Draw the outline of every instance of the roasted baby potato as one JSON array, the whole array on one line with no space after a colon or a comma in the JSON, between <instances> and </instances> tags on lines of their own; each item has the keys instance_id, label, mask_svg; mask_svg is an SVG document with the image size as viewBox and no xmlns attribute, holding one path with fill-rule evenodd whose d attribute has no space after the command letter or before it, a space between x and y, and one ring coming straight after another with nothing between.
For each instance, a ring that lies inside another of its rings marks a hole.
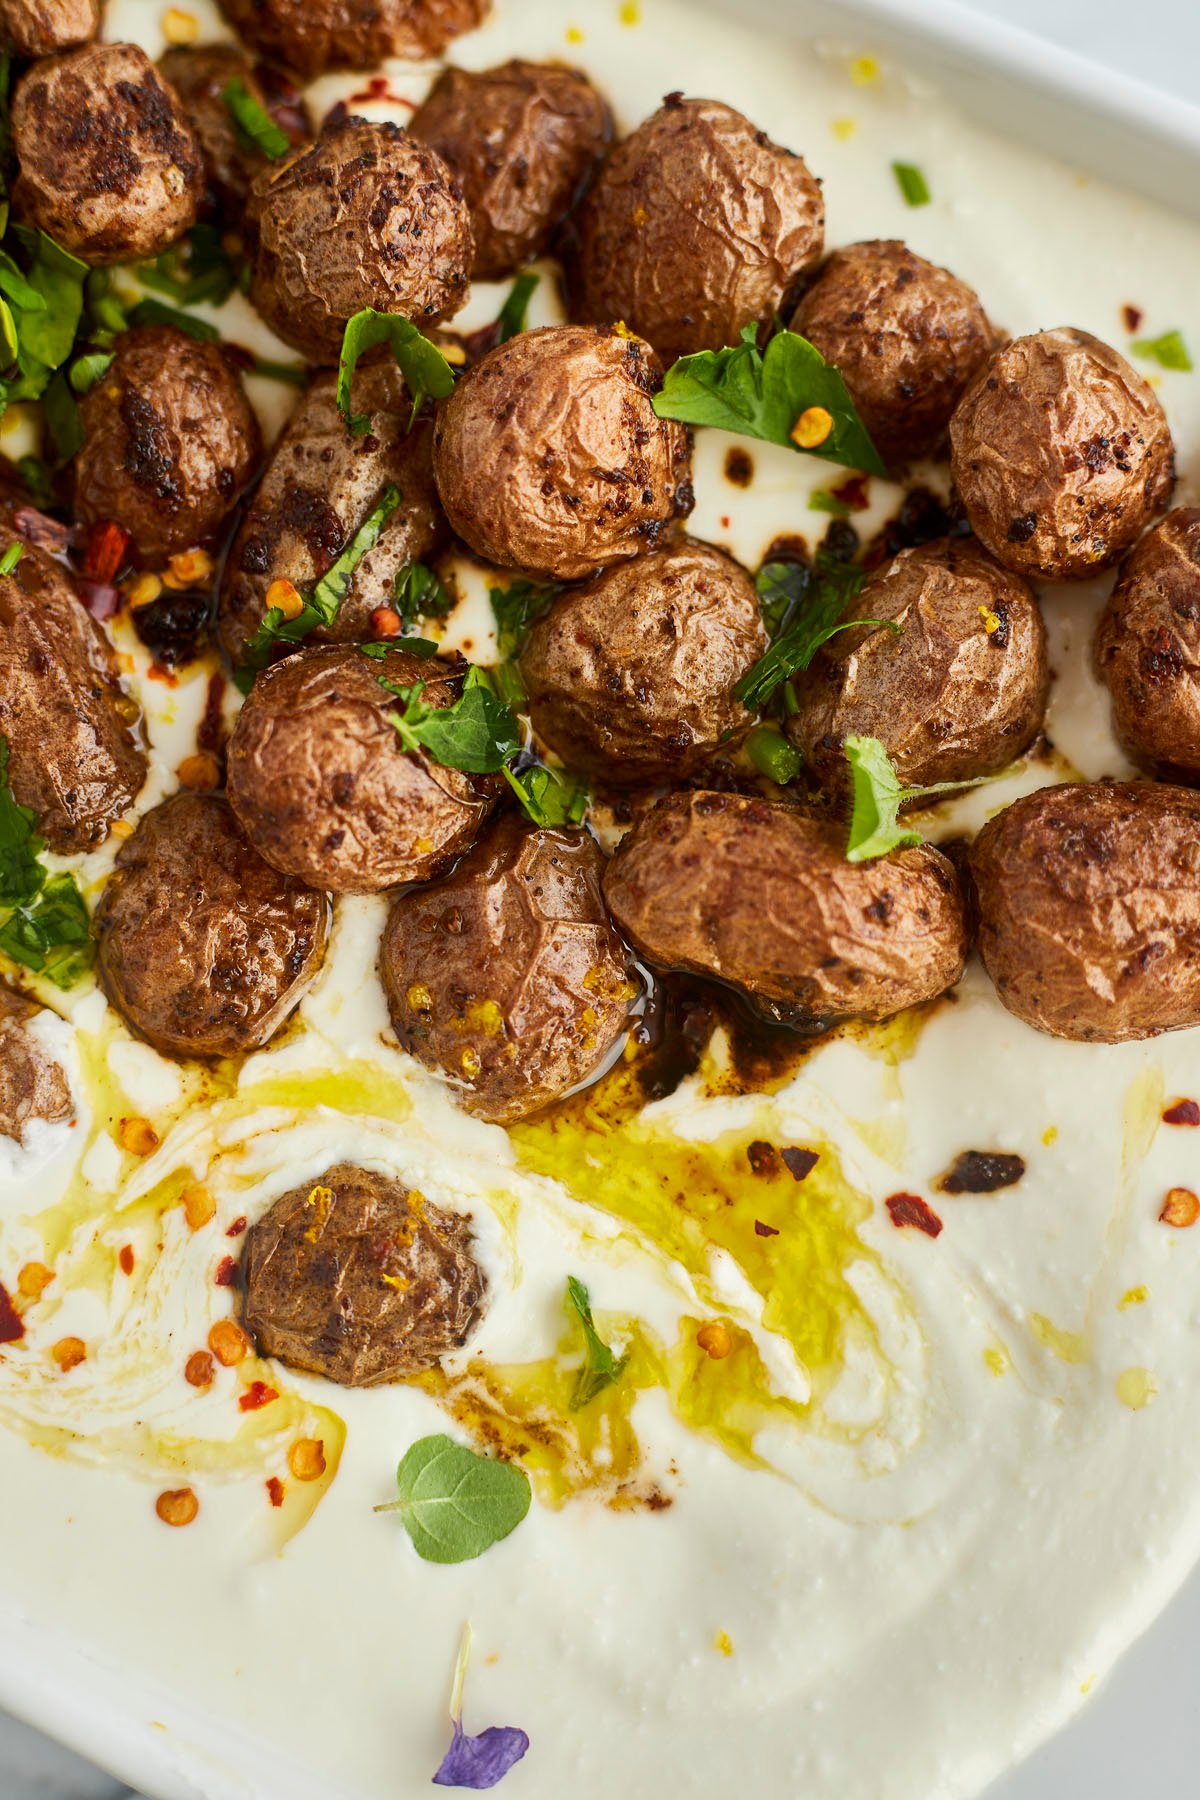
<instances>
[{"instance_id":1,"label":"roasted baby potato","mask_svg":"<svg viewBox=\"0 0 1200 1800\"><path fill-rule=\"evenodd\" d=\"M48 234L67 250L95 266L157 256L195 223L205 187L200 145L177 96L139 47L128 44L95 44L34 63L17 84L11 111L12 136L19 167L12 193L14 215Z\"/></svg>"},{"instance_id":2,"label":"roasted baby potato","mask_svg":"<svg viewBox=\"0 0 1200 1800\"><path fill-rule=\"evenodd\" d=\"M0 735L7 740L9 781L16 801L35 810L39 831L52 850L64 855L87 850L104 841L111 823L128 809L146 778L145 756L131 729L138 708L121 690L114 653L99 626L83 606L61 566L40 549L21 541L6 519L0 519L0 555L20 543L23 555L12 574L0 578Z\"/></svg>"},{"instance_id":3,"label":"roasted baby potato","mask_svg":"<svg viewBox=\"0 0 1200 1800\"><path fill-rule=\"evenodd\" d=\"M1095 646L1098 671L1110 689L1115 733L1129 758L1156 778L1192 784L1200 783L1200 508L1177 508L1141 539L1123 563L1119 578L1099 624Z\"/></svg>"},{"instance_id":4,"label":"roasted baby potato","mask_svg":"<svg viewBox=\"0 0 1200 1800\"><path fill-rule=\"evenodd\" d=\"M394 899L381 945L380 969L396 1034L403 1048L454 1082L468 1111L504 1124L530 1114L583 1082L604 1063L624 1030L637 987L628 953L610 923L599 891L603 854L587 832L532 829L510 814L489 829L451 875L432 885L410 890Z\"/></svg>"},{"instance_id":5,"label":"roasted baby potato","mask_svg":"<svg viewBox=\"0 0 1200 1800\"><path fill-rule=\"evenodd\" d=\"M374 1385L418 1374L467 1342L485 1310L487 1281L474 1255L470 1217L432 1205L418 1191L378 1173L343 1163L281 1196L247 1234L242 1264L244 1281L243 1321L262 1354L349 1387Z\"/></svg>"},{"instance_id":6,"label":"roasted baby potato","mask_svg":"<svg viewBox=\"0 0 1200 1800\"><path fill-rule=\"evenodd\" d=\"M446 515L458 535L486 561L560 580L578 579L652 547L673 520L691 509L688 436L683 427L657 417L650 402L661 383L661 367L648 345L613 331L566 325L523 332L484 356L459 382L436 416L433 471Z\"/></svg>"},{"instance_id":7,"label":"roasted baby potato","mask_svg":"<svg viewBox=\"0 0 1200 1800\"><path fill-rule=\"evenodd\" d=\"M970 540L945 539L902 552L871 578L849 610L850 617L891 622L839 632L820 650L807 671L795 678L786 733L824 784L837 789L845 779L843 740L853 733L881 739L904 785L929 785L994 773L1024 753L1042 726L1049 684L1045 632L1037 600L1027 581L1002 567Z\"/></svg>"},{"instance_id":8,"label":"roasted baby potato","mask_svg":"<svg viewBox=\"0 0 1200 1800\"><path fill-rule=\"evenodd\" d=\"M304 97L279 72L258 66L233 45L212 44L168 49L159 60L158 69L179 96L201 146L208 185L225 222L241 213L252 181L267 165L269 160L239 133L222 95L231 82L238 82L295 145L313 135Z\"/></svg>"},{"instance_id":9,"label":"roasted baby potato","mask_svg":"<svg viewBox=\"0 0 1200 1800\"><path fill-rule=\"evenodd\" d=\"M468 775L404 749L387 715L397 706L397 697L381 685L380 676L405 687L424 683L423 704L443 707L455 698L452 670L397 650L378 662L350 647L302 650L259 676L238 718L229 747L227 792L249 840L275 868L313 886L339 893L366 893L434 877L470 846L491 804Z\"/></svg>"},{"instance_id":10,"label":"roasted baby potato","mask_svg":"<svg viewBox=\"0 0 1200 1800\"><path fill-rule=\"evenodd\" d=\"M731 692L735 683L765 650L767 641L754 583L741 566L719 550L691 540L618 564L561 596L532 628L520 661L536 734L569 765L616 786L691 776L721 749L737 745L753 718Z\"/></svg>"},{"instance_id":11,"label":"roasted baby potato","mask_svg":"<svg viewBox=\"0 0 1200 1800\"><path fill-rule=\"evenodd\" d=\"M388 57L420 59L439 57L453 38L478 26L490 9L491 0L220 0L222 10L245 42L264 57L281 63L307 82L333 69L373 70Z\"/></svg>"},{"instance_id":12,"label":"roasted baby potato","mask_svg":"<svg viewBox=\"0 0 1200 1800\"><path fill-rule=\"evenodd\" d=\"M474 278L497 280L548 250L554 231L574 202L609 138L611 125L607 107L583 74L563 66L514 61L480 73L447 67L410 123L412 134L432 146L461 180L470 211L475 243Z\"/></svg>"},{"instance_id":13,"label":"roasted baby potato","mask_svg":"<svg viewBox=\"0 0 1200 1800\"><path fill-rule=\"evenodd\" d=\"M329 900L272 867L252 848L223 797L182 792L146 813L120 851L96 915L99 978L113 1004L136 1033L166 1055L201 1057L241 1056L263 1046L293 1011L322 963L328 931Z\"/></svg>"},{"instance_id":14,"label":"roasted baby potato","mask_svg":"<svg viewBox=\"0 0 1200 1800\"><path fill-rule=\"evenodd\" d=\"M737 343L743 327L767 321L782 306L794 280L818 261L824 242L824 205L820 188L801 157L775 144L738 111L717 102L671 95L660 109L613 149L579 213L570 273L573 318L604 326L620 321L650 342L666 364L680 356Z\"/></svg>"},{"instance_id":15,"label":"roasted baby potato","mask_svg":"<svg viewBox=\"0 0 1200 1800\"><path fill-rule=\"evenodd\" d=\"M246 213L251 263L250 300L275 332L314 363L336 363L348 319L363 308L401 314L424 328L456 311L466 298L474 249L469 212L458 181L433 150L396 126L353 119L326 126L313 144L265 167L250 189Z\"/></svg>"},{"instance_id":16,"label":"roasted baby potato","mask_svg":"<svg viewBox=\"0 0 1200 1800\"><path fill-rule=\"evenodd\" d=\"M1151 387L1118 352L1084 331L1064 327L1013 340L994 353L972 382L951 419L952 474L974 532L999 561L1019 573L1063 582L1090 576L1117 561L1168 502L1175 480L1173 440L1162 408Z\"/></svg>"},{"instance_id":17,"label":"roasted baby potato","mask_svg":"<svg viewBox=\"0 0 1200 1800\"><path fill-rule=\"evenodd\" d=\"M730 793L678 793L658 802L623 840L604 874L604 895L617 926L653 966L711 977L743 990L759 1008L788 1023L813 1026L845 1017L879 1021L942 993L961 977L969 941L963 899L953 865L930 845L897 851L874 861L852 864L845 857L845 826L820 814Z\"/></svg>"},{"instance_id":18,"label":"roasted baby potato","mask_svg":"<svg viewBox=\"0 0 1200 1800\"><path fill-rule=\"evenodd\" d=\"M0 982L0 1136L22 1143L28 1126L35 1121L56 1123L73 1117L75 1109L66 1075L61 1065L31 1028L42 1015L42 1009L15 990Z\"/></svg>"},{"instance_id":19,"label":"roasted baby potato","mask_svg":"<svg viewBox=\"0 0 1200 1800\"><path fill-rule=\"evenodd\" d=\"M227 655L235 666L243 659L244 647L268 610L267 592L275 580L288 580L303 594L335 560L392 483L400 490L401 503L386 521L376 545L360 560L334 625L315 629L308 643L357 643L375 636L370 616L377 608L393 606L395 577L411 562L427 560L450 536L436 494L431 461L432 423L423 416L410 426L412 402L402 378L391 360L361 365L354 378L353 406L371 417L369 433L352 437L335 403L336 378L331 372L318 374L289 420L248 507L224 568L217 625Z\"/></svg>"},{"instance_id":20,"label":"roasted baby potato","mask_svg":"<svg viewBox=\"0 0 1200 1800\"><path fill-rule=\"evenodd\" d=\"M978 896L978 949L1002 1003L1023 1021L1057 1037L1105 1042L1139 1039L1200 1023L1200 794L1185 788L1158 784L1070 784L1039 790L1016 801L986 824L970 851L970 869Z\"/></svg>"},{"instance_id":21,"label":"roasted baby potato","mask_svg":"<svg viewBox=\"0 0 1200 1800\"><path fill-rule=\"evenodd\" d=\"M791 329L807 338L841 372L857 410L883 459L892 466L934 454L942 445L949 419L969 383L992 350L996 336L976 293L965 283L895 240L872 240L839 248L831 253L805 290L791 321Z\"/></svg>"},{"instance_id":22,"label":"roasted baby potato","mask_svg":"<svg viewBox=\"0 0 1200 1800\"><path fill-rule=\"evenodd\" d=\"M155 325L130 330L118 338L112 363L79 405L83 442L73 463L76 516L86 523L113 519L129 533L138 560L153 567L163 564L172 554L213 541L255 471L261 452L260 429L239 377L217 343L203 342L172 325Z\"/></svg>"},{"instance_id":23,"label":"roasted baby potato","mask_svg":"<svg viewBox=\"0 0 1200 1800\"><path fill-rule=\"evenodd\" d=\"M94 37L99 23L99 0L0 0L0 42L20 56L32 58L43 57L84 44Z\"/></svg>"}]
</instances>

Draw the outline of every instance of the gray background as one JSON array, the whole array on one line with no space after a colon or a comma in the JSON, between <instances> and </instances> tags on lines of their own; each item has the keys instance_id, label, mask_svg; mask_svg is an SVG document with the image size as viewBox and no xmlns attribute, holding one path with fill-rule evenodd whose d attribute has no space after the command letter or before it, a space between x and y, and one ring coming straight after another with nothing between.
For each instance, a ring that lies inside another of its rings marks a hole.
<instances>
[{"instance_id":1,"label":"gray background","mask_svg":"<svg viewBox=\"0 0 1200 1800\"><path fill-rule=\"evenodd\" d=\"M1139 1793L1143 1800L1171 1800L1196 1791L1200 1752L1200 1712L1193 1689L1200 1633L1200 1575L1193 1580L1146 1639L1132 1649L1106 1687L1103 1701L995 1792L994 1800L1065 1800L1066 1796L1086 1793L1099 1800ZM960 0L964 6L1022 26L1145 81L1200 102L1200 4L1192 0ZM9 1800L126 1800L131 1792L16 1722L0 1716L0 1795Z\"/></svg>"}]
</instances>

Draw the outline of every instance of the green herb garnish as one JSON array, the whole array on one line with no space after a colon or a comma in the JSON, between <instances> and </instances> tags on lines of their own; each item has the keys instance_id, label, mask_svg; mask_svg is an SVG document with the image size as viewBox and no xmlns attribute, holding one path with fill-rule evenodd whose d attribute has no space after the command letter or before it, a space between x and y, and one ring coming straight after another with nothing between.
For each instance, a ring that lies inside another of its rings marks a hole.
<instances>
[{"instance_id":1,"label":"green herb garnish","mask_svg":"<svg viewBox=\"0 0 1200 1800\"><path fill-rule=\"evenodd\" d=\"M1133 353L1145 359L1154 361L1167 371L1190 372L1195 367L1180 330L1174 329L1154 339L1140 339L1133 342L1131 346Z\"/></svg>"},{"instance_id":2,"label":"green herb garnish","mask_svg":"<svg viewBox=\"0 0 1200 1800\"><path fill-rule=\"evenodd\" d=\"M219 329L210 323L153 298L147 298L136 303L128 317L128 324L134 327L157 325L170 325L201 341L212 342L220 340Z\"/></svg>"},{"instance_id":3,"label":"green herb garnish","mask_svg":"<svg viewBox=\"0 0 1200 1800\"><path fill-rule=\"evenodd\" d=\"M17 541L8 546L0 560L0 576L8 576L13 573L21 560L23 553L23 545Z\"/></svg>"},{"instance_id":4,"label":"green herb garnish","mask_svg":"<svg viewBox=\"0 0 1200 1800\"><path fill-rule=\"evenodd\" d=\"M42 405L45 422L55 451L55 468L61 468L73 457L82 445L83 434L75 398L65 373L60 370L53 378L42 396Z\"/></svg>"},{"instance_id":5,"label":"green herb garnish","mask_svg":"<svg viewBox=\"0 0 1200 1800\"><path fill-rule=\"evenodd\" d=\"M923 843L922 834L899 823L899 811L906 802L984 785L998 778L993 775L923 786L902 786L883 743L875 738L852 735L845 738L843 748L852 775L852 813L846 860L857 863L878 858L893 850Z\"/></svg>"},{"instance_id":6,"label":"green herb garnish","mask_svg":"<svg viewBox=\"0 0 1200 1800\"><path fill-rule=\"evenodd\" d=\"M222 89L221 98L230 115L243 148L249 153L259 152L273 160L285 155L291 147L290 140L240 79L233 79Z\"/></svg>"},{"instance_id":7,"label":"green herb garnish","mask_svg":"<svg viewBox=\"0 0 1200 1800\"><path fill-rule=\"evenodd\" d=\"M785 786L796 778L803 768L803 759L798 751L778 730L768 726L760 726L751 731L746 740L746 750L755 768L769 779L781 786Z\"/></svg>"},{"instance_id":8,"label":"green herb garnish","mask_svg":"<svg viewBox=\"0 0 1200 1800\"><path fill-rule=\"evenodd\" d=\"M858 625L883 625L894 632L900 629L894 622L842 617L865 581L865 571L856 565L843 563L819 552L813 574L800 593L792 612L786 615L770 648L734 686L734 694L749 710L758 710L784 682L808 667L819 648L841 630ZM803 565L781 565L796 569Z\"/></svg>"},{"instance_id":9,"label":"green herb garnish","mask_svg":"<svg viewBox=\"0 0 1200 1800\"><path fill-rule=\"evenodd\" d=\"M75 359L69 370L69 381L74 392L78 395L83 396L90 392L110 366L114 359L113 353L104 351L86 354Z\"/></svg>"},{"instance_id":10,"label":"green herb garnish","mask_svg":"<svg viewBox=\"0 0 1200 1800\"><path fill-rule=\"evenodd\" d=\"M569 1406L571 1411L577 1411L589 1404L601 1391L618 1381L629 1361L627 1354L618 1358L599 1336L593 1322L588 1289L572 1275L568 1278L566 1302L569 1311L573 1312L581 1324L585 1342L585 1358L577 1374Z\"/></svg>"},{"instance_id":11,"label":"green herb garnish","mask_svg":"<svg viewBox=\"0 0 1200 1800\"><path fill-rule=\"evenodd\" d=\"M407 626L420 618L445 618L453 608L453 598L434 572L424 563L415 560L396 573L393 584L393 603L402 623Z\"/></svg>"},{"instance_id":12,"label":"green herb garnish","mask_svg":"<svg viewBox=\"0 0 1200 1800\"><path fill-rule=\"evenodd\" d=\"M514 770L506 764L503 772L527 816L539 827L549 829L578 826L586 813L590 797L586 783L575 777L563 778L544 765Z\"/></svg>"},{"instance_id":13,"label":"green herb garnish","mask_svg":"<svg viewBox=\"0 0 1200 1800\"><path fill-rule=\"evenodd\" d=\"M260 377L273 380L302 389L308 385L310 372L306 366L298 364L271 360L255 356L250 373Z\"/></svg>"},{"instance_id":14,"label":"green herb garnish","mask_svg":"<svg viewBox=\"0 0 1200 1800\"><path fill-rule=\"evenodd\" d=\"M499 343L506 342L526 329L529 302L540 283L540 276L532 271L525 271L517 277L498 315Z\"/></svg>"},{"instance_id":15,"label":"green herb garnish","mask_svg":"<svg viewBox=\"0 0 1200 1800\"><path fill-rule=\"evenodd\" d=\"M50 876L40 857L45 844L36 831L36 813L16 802L8 780L9 750L7 740L0 734L0 952L64 989L74 984L91 965L93 950L88 910L73 876L66 873Z\"/></svg>"},{"instance_id":16,"label":"green herb garnish","mask_svg":"<svg viewBox=\"0 0 1200 1800\"><path fill-rule=\"evenodd\" d=\"M453 370L440 351L408 319L368 308L356 313L346 325L342 343L336 391L337 403L352 435L363 435L370 429L371 415L351 413L352 376L361 356L370 349L382 344L388 345L414 400L409 428L427 397L444 398L454 390Z\"/></svg>"},{"instance_id":17,"label":"green herb garnish","mask_svg":"<svg viewBox=\"0 0 1200 1800\"><path fill-rule=\"evenodd\" d=\"M378 640L360 644L356 647L361 654L373 660L383 661L394 651L399 650L426 660L438 655L439 646L437 641L418 636L401 636L384 641Z\"/></svg>"},{"instance_id":18,"label":"green herb garnish","mask_svg":"<svg viewBox=\"0 0 1200 1800\"><path fill-rule=\"evenodd\" d=\"M505 587L491 586L489 596L496 627L497 650L503 659L519 656L531 625L549 606L558 591L558 587L539 584L518 577Z\"/></svg>"},{"instance_id":19,"label":"green herb garnish","mask_svg":"<svg viewBox=\"0 0 1200 1800\"><path fill-rule=\"evenodd\" d=\"M200 222L179 242L150 262L136 265L134 271L141 286L166 295L186 307L207 303L219 307L225 304L239 284L239 273L227 254L219 231L211 224Z\"/></svg>"},{"instance_id":20,"label":"green herb garnish","mask_svg":"<svg viewBox=\"0 0 1200 1800\"><path fill-rule=\"evenodd\" d=\"M508 1463L480 1455L439 1433L418 1440L408 1448L397 1469L398 1500L376 1508L377 1512L397 1511L417 1553L428 1562L450 1564L472 1560L512 1532L526 1516L531 1502L531 1485L522 1470Z\"/></svg>"},{"instance_id":21,"label":"green herb garnish","mask_svg":"<svg viewBox=\"0 0 1200 1800\"><path fill-rule=\"evenodd\" d=\"M478 667L469 668L459 698L447 707L435 708L423 702L424 681L407 687L380 675L380 684L400 699L404 708L387 714L406 751L423 751L437 763L472 773L497 773L520 744L515 718L508 707L496 697Z\"/></svg>"},{"instance_id":22,"label":"green herb garnish","mask_svg":"<svg viewBox=\"0 0 1200 1800\"><path fill-rule=\"evenodd\" d=\"M777 331L763 352L758 351L756 327L746 326L739 345L680 358L667 372L662 389L652 402L657 415L693 425L707 425L803 451L851 467L884 476L885 468L853 405L841 375L805 338L787 330Z\"/></svg>"},{"instance_id":23,"label":"green herb garnish","mask_svg":"<svg viewBox=\"0 0 1200 1800\"><path fill-rule=\"evenodd\" d=\"M756 585L761 613L769 635L774 638L784 626L793 610L807 594L813 579L812 569L805 563L773 561L762 565L756 574Z\"/></svg>"},{"instance_id":24,"label":"green herb garnish","mask_svg":"<svg viewBox=\"0 0 1200 1800\"><path fill-rule=\"evenodd\" d=\"M44 461L39 457L31 453L19 458L17 464L18 473L33 502L39 509L44 510L53 503L54 496L51 476Z\"/></svg>"},{"instance_id":25,"label":"green herb garnish","mask_svg":"<svg viewBox=\"0 0 1200 1800\"><path fill-rule=\"evenodd\" d=\"M907 205L914 208L929 204L931 200L931 193L923 171L916 165L899 161L893 161L891 167L902 195Z\"/></svg>"}]
</instances>

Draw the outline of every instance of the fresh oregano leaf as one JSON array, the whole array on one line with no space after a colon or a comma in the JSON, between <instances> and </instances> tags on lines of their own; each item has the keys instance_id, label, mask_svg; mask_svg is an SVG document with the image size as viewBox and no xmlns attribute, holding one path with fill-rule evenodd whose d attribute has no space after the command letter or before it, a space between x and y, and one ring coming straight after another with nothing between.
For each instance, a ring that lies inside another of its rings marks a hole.
<instances>
[{"instance_id":1,"label":"fresh oregano leaf","mask_svg":"<svg viewBox=\"0 0 1200 1800\"><path fill-rule=\"evenodd\" d=\"M445 1565L474 1559L511 1533L530 1510L531 1492L528 1478L519 1467L478 1454L442 1433L421 1438L408 1448L397 1469L398 1500L375 1509L380 1512L397 1511L417 1553L425 1560Z\"/></svg>"},{"instance_id":2,"label":"fresh oregano leaf","mask_svg":"<svg viewBox=\"0 0 1200 1800\"><path fill-rule=\"evenodd\" d=\"M566 1302L569 1311L573 1312L582 1327L585 1343L585 1359L578 1372L569 1405L573 1412L587 1406L600 1392L620 1379L628 1363L628 1354L618 1358L597 1333L592 1316L588 1288L572 1275L568 1278Z\"/></svg>"}]
</instances>

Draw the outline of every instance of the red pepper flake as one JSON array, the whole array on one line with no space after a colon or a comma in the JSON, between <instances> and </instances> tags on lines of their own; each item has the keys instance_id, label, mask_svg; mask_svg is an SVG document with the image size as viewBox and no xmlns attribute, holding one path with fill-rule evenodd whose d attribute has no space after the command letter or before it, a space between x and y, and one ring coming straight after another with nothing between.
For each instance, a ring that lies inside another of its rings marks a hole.
<instances>
[{"instance_id":1,"label":"red pepper flake","mask_svg":"<svg viewBox=\"0 0 1200 1800\"><path fill-rule=\"evenodd\" d=\"M1175 1126L1200 1127L1200 1103L1193 1099L1186 1098L1174 1103L1162 1113L1163 1122Z\"/></svg>"},{"instance_id":2,"label":"red pepper flake","mask_svg":"<svg viewBox=\"0 0 1200 1800\"><path fill-rule=\"evenodd\" d=\"M1126 330L1131 333L1136 332L1141 325L1144 315L1142 309L1130 304L1125 304L1122 309L1122 317Z\"/></svg>"},{"instance_id":3,"label":"red pepper flake","mask_svg":"<svg viewBox=\"0 0 1200 1800\"><path fill-rule=\"evenodd\" d=\"M102 583L110 583L114 581L126 558L130 541L130 534L114 521L104 520L93 524L88 528L82 574L91 580Z\"/></svg>"},{"instance_id":4,"label":"red pepper flake","mask_svg":"<svg viewBox=\"0 0 1200 1800\"><path fill-rule=\"evenodd\" d=\"M943 1222L922 1198L908 1193L898 1193L886 1199L885 1204L896 1228L913 1227L935 1239L943 1229Z\"/></svg>"},{"instance_id":5,"label":"red pepper flake","mask_svg":"<svg viewBox=\"0 0 1200 1800\"><path fill-rule=\"evenodd\" d=\"M239 1236L246 1230L247 1220L245 1216L238 1216L227 1229L226 1234L227 1237L233 1239Z\"/></svg>"},{"instance_id":6,"label":"red pepper flake","mask_svg":"<svg viewBox=\"0 0 1200 1800\"><path fill-rule=\"evenodd\" d=\"M283 1504L285 1491L283 1482L277 1477L273 1477L267 1479L265 1484L271 1507L280 1508Z\"/></svg>"},{"instance_id":7,"label":"red pepper flake","mask_svg":"<svg viewBox=\"0 0 1200 1800\"><path fill-rule=\"evenodd\" d=\"M410 110L415 110L415 103L394 92L386 76L374 76L369 78L364 87L354 92L350 97L350 104L363 104L375 102L385 102L406 107Z\"/></svg>"},{"instance_id":8,"label":"red pepper flake","mask_svg":"<svg viewBox=\"0 0 1200 1800\"><path fill-rule=\"evenodd\" d=\"M245 1412L255 1411L277 1400L279 1395L277 1390L260 1380L254 1380L239 1397L238 1404L240 1409Z\"/></svg>"},{"instance_id":9,"label":"red pepper flake","mask_svg":"<svg viewBox=\"0 0 1200 1800\"><path fill-rule=\"evenodd\" d=\"M223 672L215 671L210 675L207 686L204 712L197 733L198 748L217 756L223 755L225 743L224 702L227 685Z\"/></svg>"},{"instance_id":10,"label":"red pepper flake","mask_svg":"<svg viewBox=\"0 0 1200 1800\"><path fill-rule=\"evenodd\" d=\"M747 1156L752 1172L757 1176L769 1176L775 1173L778 1165L777 1153L772 1145L764 1140L754 1140L748 1145Z\"/></svg>"},{"instance_id":11,"label":"red pepper flake","mask_svg":"<svg viewBox=\"0 0 1200 1800\"><path fill-rule=\"evenodd\" d=\"M218 1265L214 1277L216 1285L227 1287L235 1285L237 1270L237 1260L232 1256L225 1256Z\"/></svg>"},{"instance_id":12,"label":"red pepper flake","mask_svg":"<svg viewBox=\"0 0 1200 1800\"><path fill-rule=\"evenodd\" d=\"M722 529L727 530L731 529L732 521L730 515L722 515L720 519L720 525Z\"/></svg>"},{"instance_id":13,"label":"red pepper flake","mask_svg":"<svg viewBox=\"0 0 1200 1800\"><path fill-rule=\"evenodd\" d=\"M132 1274L135 1262L133 1248L127 1244L120 1249L118 1256L118 1261L121 1272L127 1276Z\"/></svg>"},{"instance_id":14,"label":"red pepper flake","mask_svg":"<svg viewBox=\"0 0 1200 1800\"><path fill-rule=\"evenodd\" d=\"M756 1219L754 1226L756 1235L760 1237L767 1238L779 1235L778 1229L762 1221Z\"/></svg>"},{"instance_id":15,"label":"red pepper flake","mask_svg":"<svg viewBox=\"0 0 1200 1800\"><path fill-rule=\"evenodd\" d=\"M867 510L870 504L870 496L869 491L870 477L864 474L855 474L830 489L831 496L853 511Z\"/></svg>"},{"instance_id":16,"label":"red pepper flake","mask_svg":"<svg viewBox=\"0 0 1200 1800\"><path fill-rule=\"evenodd\" d=\"M19 1341L25 1335L25 1328L6 1288L0 1282L0 1344Z\"/></svg>"},{"instance_id":17,"label":"red pepper flake","mask_svg":"<svg viewBox=\"0 0 1200 1800\"><path fill-rule=\"evenodd\" d=\"M810 1149L799 1147L786 1147L781 1150L782 1160L796 1182L801 1182L809 1175L819 1160L819 1155Z\"/></svg>"}]
</instances>

